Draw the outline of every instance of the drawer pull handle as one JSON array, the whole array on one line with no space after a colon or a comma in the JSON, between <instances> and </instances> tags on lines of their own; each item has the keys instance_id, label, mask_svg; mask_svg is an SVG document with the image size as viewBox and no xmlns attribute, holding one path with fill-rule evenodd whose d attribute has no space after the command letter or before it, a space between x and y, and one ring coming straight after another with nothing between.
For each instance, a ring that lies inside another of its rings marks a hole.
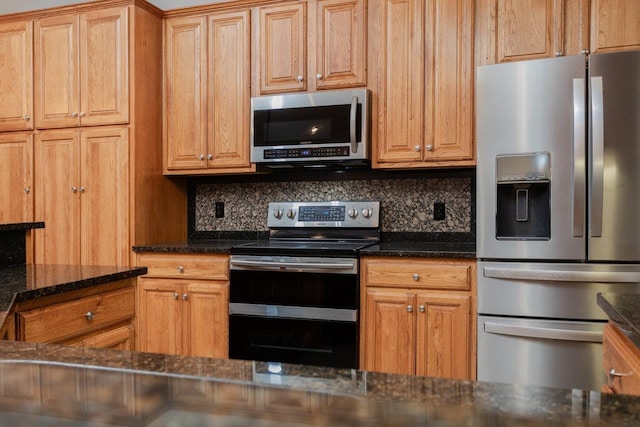
<instances>
[{"instance_id":1,"label":"drawer pull handle","mask_svg":"<svg viewBox=\"0 0 640 427\"><path fill-rule=\"evenodd\" d=\"M177 268L180 273L183 273L184 272L184 268L181 264L180 266L177 267L179 268Z\"/></svg>"},{"instance_id":2,"label":"drawer pull handle","mask_svg":"<svg viewBox=\"0 0 640 427\"><path fill-rule=\"evenodd\" d=\"M90 321L93 320L94 317L94 313L92 311L88 311L85 315L86 319Z\"/></svg>"},{"instance_id":3,"label":"drawer pull handle","mask_svg":"<svg viewBox=\"0 0 640 427\"><path fill-rule=\"evenodd\" d=\"M617 372L616 373L615 368L611 368L609 372L609 376L610 380L612 380L617 377L623 377L630 376L633 374L629 373L623 373Z\"/></svg>"},{"instance_id":4,"label":"drawer pull handle","mask_svg":"<svg viewBox=\"0 0 640 427\"><path fill-rule=\"evenodd\" d=\"M412 275L414 281L418 281L420 277L418 273L414 273L413 276Z\"/></svg>"}]
</instances>

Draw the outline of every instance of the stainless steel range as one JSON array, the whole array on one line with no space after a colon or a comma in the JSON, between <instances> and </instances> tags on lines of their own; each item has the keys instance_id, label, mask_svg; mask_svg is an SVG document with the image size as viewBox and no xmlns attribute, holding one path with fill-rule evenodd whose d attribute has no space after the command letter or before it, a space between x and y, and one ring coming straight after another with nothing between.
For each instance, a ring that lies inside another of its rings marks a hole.
<instances>
[{"instance_id":1,"label":"stainless steel range","mask_svg":"<svg viewBox=\"0 0 640 427\"><path fill-rule=\"evenodd\" d=\"M362 201L354 202L332 201L328 202L294 202L270 203L268 224L270 231L270 239L236 246L231 249L231 261L229 353L230 358L348 368L358 368L359 298L359 273L358 258L360 249L379 242L379 219L380 203L376 201Z\"/></svg>"}]
</instances>

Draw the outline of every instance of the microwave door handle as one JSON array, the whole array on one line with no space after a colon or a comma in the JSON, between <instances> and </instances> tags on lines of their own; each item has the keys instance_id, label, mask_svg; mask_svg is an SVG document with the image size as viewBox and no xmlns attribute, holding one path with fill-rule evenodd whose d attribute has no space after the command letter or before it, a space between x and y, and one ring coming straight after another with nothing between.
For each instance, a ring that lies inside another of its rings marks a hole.
<instances>
[{"instance_id":1,"label":"microwave door handle","mask_svg":"<svg viewBox=\"0 0 640 427\"><path fill-rule=\"evenodd\" d=\"M356 129L357 109L358 97L353 95L350 110L350 135L351 153L357 153Z\"/></svg>"}]
</instances>

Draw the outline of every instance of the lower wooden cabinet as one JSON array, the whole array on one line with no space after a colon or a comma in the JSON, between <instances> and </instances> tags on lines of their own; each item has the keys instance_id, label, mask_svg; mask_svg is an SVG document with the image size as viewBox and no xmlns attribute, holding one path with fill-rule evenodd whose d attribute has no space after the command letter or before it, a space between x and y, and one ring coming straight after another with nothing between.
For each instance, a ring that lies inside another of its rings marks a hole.
<instances>
[{"instance_id":1,"label":"lower wooden cabinet","mask_svg":"<svg viewBox=\"0 0 640 427\"><path fill-rule=\"evenodd\" d=\"M140 253L137 264L148 267L148 274L138 279L137 343L139 351L206 357L228 358L228 307L229 301L228 256L213 254L154 254Z\"/></svg>"},{"instance_id":2,"label":"lower wooden cabinet","mask_svg":"<svg viewBox=\"0 0 640 427\"><path fill-rule=\"evenodd\" d=\"M128 287L96 293L60 302L44 304L41 306L17 311L15 316L16 322L16 339L20 341L54 343L90 347L113 348L128 350L133 350L135 337L133 323L135 304L135 292L132 279Z\"/></svg>"},{"instance_id":3,"label":"lower wooden cabinet","mask_svg":"<svg viewBox=\"0 0 640 427\"><path fill-rule=\"evenodd\" d=\"M603 387L602 392L640 395L640 350L630 339L626 337L618 327L610 323L605 326L603 337L603 368L608 377L608 382Z\"/></svg>"},{"instance_id":4,"label":"lower wooden cabinet","mask_svg":"<svg viewBox=\"0 0 640 427\"><path fill-rule=\"evenodd\" d=\"M417 258L364 257L361 261L361 366L364 370L461 379L475 379L475 261Z\"/></svg>"}]
</instances>

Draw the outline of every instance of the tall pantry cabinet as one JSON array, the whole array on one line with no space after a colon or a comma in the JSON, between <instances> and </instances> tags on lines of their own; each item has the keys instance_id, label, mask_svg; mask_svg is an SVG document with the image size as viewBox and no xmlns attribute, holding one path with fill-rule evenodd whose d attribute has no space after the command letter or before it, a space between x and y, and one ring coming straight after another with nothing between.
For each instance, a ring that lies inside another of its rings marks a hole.
<instances>
[{"instance_id":1,"label":"tall pantry cabinet","mask_svg":"<svg viewBox=\"0 0 640 427\"><path fill-rule=\"evenodd\" d=\"M183 183L162 176L162 11L144 0L107 0L101 1L0 17L0 53L10 53L15 63L31 68L23 74L35 76L31 82L15 81L20 84L10 94L32 91L32 95L16 96L22 103L0 111L0 131L15 130L4 125L11 120L32 131L25 134L23 152L34 157L26 161L25 175L33 175L33 187L25 180L23 192L32 196L31 220L45 221L45 228L33 233L36 263L132 265L134 258L130 246L184 238L186 231L186 191ZM0 132L0 150L12 143L14 158L20 157L16 140ZM3 80L14 68L0 69ZM13 39L4 35L15 27Z\"/></svg>"}]
</instances>

